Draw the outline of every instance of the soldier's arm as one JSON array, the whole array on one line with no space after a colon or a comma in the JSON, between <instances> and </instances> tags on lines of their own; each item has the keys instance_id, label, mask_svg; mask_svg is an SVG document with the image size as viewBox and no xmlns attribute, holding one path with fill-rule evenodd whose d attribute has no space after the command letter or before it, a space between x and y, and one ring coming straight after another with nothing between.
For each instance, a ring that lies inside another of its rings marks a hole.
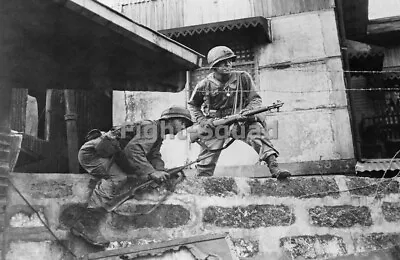
<instances>
[{"instance_id":1,"label":"soldier's arm","mask_svg":"<svg viewBox=\"0 0 400 260\"><path fill-rule=\"evenodd\" d=\"M259 94L257 93L254 82L251 77L247 72L246 72L242 74L242 80L244 88L245 94L247 97L247 101L244 109L249 110L261 107L262 105L262 100ZM248 92L247 94L245 93Z\"/></svg>"},{"instance_id":2,"label":"soldier's arm","mask_svg":"<svg viewBox=\"0 0 400 260\"><path fill-rule=\"evenodd\" d=\"M192 118L195 122L199 123L204 120L205 120L205 117L202 111L201 112L201 107L204 101L204 91L203 80L196 85L196 86L194 90L188 103L188 108L191 114Z\"/></svg>"},{"instance_id":3,"label":"soldier's arm","mask_svg":"<svg viewBox=\"0 0 400 260\"><path fill-rule=\"evenodd\" d=\"M150 128L146 130L146 135L142 130L140 135L138 135L131 139L122 152L115 155L115 162L128 174L134 174L140 177L145 177L155 172L156 170L148 159L147 155L151 150L153 146L157 139L155 132L154 134L155 129Z\"/></svg>"},{"instance_id":4,"label":"soldier's arm","mask_svg":"<svg viewBox=\"0 0 400 260\"><path fill-rule=\"evenodd\" d=\"M258 108L262 106L262 100L260 96L257 92L255 86L255 85L250 75L247 72L242 74L243 85L245 91L248 91L247 100L247 104L243 110L250 110ZM260 122L264 122L266 118L266 114L264 113L260 113L255 116L255 120L256 120ZM246 97L246 92L245 95Z\"/></svg>"},{"instance_id":5,"label":"soldier's arm","mask_svg":"<svg viewBox=\"0 0 400 260\"><path fill-rule=\"evenodd\" d=\"M158 144L153 147L151 152L148 156L148 159L155 170L164 171L165 169L165 164L162 158L160 150L161 148L162 142L159 142Z\"/></svg>"}]
</instances>

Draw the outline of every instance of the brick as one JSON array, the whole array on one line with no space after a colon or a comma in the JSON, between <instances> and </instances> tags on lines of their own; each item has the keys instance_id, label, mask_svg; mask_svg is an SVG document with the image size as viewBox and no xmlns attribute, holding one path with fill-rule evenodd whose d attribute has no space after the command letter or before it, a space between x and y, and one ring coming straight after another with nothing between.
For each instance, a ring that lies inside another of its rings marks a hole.
<instances>
[{"instance_id":1,"label":"brick","mask_svg":"<svg viewBox=\"0 0 400 260\"><path fill-rule=\"evenodd\" d=\"M0 232L3 232L5 227L5 213L0 213Z\"/></svg>"},{"instance_id":2,"label":"brick","mask_svg":"<svg viewBox=\"0 0 400 260\"><path fill-rule=\"evenodd\" d=\"M186 209L180 205L167 205L163 204L158 206L155 210L148 214L140 214L147 212L155 206L152 204L150 205L136 205L129 209L124 206L124 215L112 213L111 219L111 226L118 230L136 229L145 228L174 228L186 225L190 219L190 212ZM125 214L133 214L130 216L126 216Z\"/></svg>"},{"instance_id":3,"label":"brick","mask_svg":"<svg viewBox=\"0 0 400 260\"><path fill-rule=\"evenodd\" d=\"M363 252L372 250L376 250L393 247L400 244L400 233L371 233L369 234L364 234L359 237L354 239L354 243L356 251L357 252Z\"/></svg>"},{"instance_id":4,"label":"brick","mask_svg":"<svg viewBox=\"0 0 400 260\"><path fill-rule=\"evenodd\" d=\"M12 136L10 134L2 133L1 131L0 136L0 145L8 145L10 144L12 140Z\"/></svg>"},{"instance_id":5,"label":"brick","mask_svg":"<svg viewBox=\"0 0 400 260\"><path fill-rule=\"evenodd\" d=\"M396 246L391 248L371 251L348 255L336 258L329 260L397 260L399 259L400 251L400 246Z\"/></svg>"},{"instance_id":6,"label":"brick","mask_svg":"<svg viewBox=\"0 0 400 260\"><path fill-rule=\"evenodd\" d=\"M347 249L344 242L342 238L337 236L328 235L305 236L285 237L280 239L280 247L283 248L285 254L292 259L297 259L298 256L300 260L301 259L323 259L340 256L347 254Z\"/></svg>"},{"instance_id":7,"label":"brick","mask_svg":"<svg viewBox=\"0 0 400 260\"><path fill-rule=\"evenodd\" d=\"M175 189L175 193L179 194L198 195L202 196L206 196L207 194L204 188L203 178L199 178L187 177L184 181L178 184Z\"/></svg>"},{"instance_id":8,"label":"brick","mask_svg":"<svg viewBox=\"0 0 400 260\"><path fill-rule=\"evenodd\" d=\"M337 192L339 189L334 179L332 178L322 178L293 178L283 182L271 179L261 180L249 180L249 184L251 189L251 195L266 196L288 197L307 198L317 198L330 196L335 197L339 197L339 193Z\"/></svg>"},{"instance_id":9,"label":"brick","mask_svg":"<svg viewBox=\"0 0 400 260\"><path fill-rule=\"evenodd\" d=\"M251 240L239 238L240 239L232 239L232 241L234 245L237 256L241 258L247 258L256 256L259 252L259 242L256 240Z\"/></svg>"},{"instance_id":10,"label":"brick","mask_svg":"<svg viewBox=\"0 0 400 260\"><path fill-rule=\"evenodd\" d=\"M4 151L9 152L10 150L10 145L5 143L0 143L0 151Z\"/></svg>"},{"instance_id":11,"label":"brick","mask_svg":"<svg viewBox=\"0 0 400 260\"><path fill-rule=\"evenodd\" d=\"M0 162L0 177L3 178L7 178L6 175L7 177L10 171L9 166L4 164L1 164Z\"/></svg>"},{"instance_id":12,"label":"brick","mask_svg":"<svg viewBox=\"0 0 400 260\"><path fill-rule=\"evenodd\" d=\"M206 194L210 196L220 196L222 197L234 195L238 194L238 191L235 180L232 178L222 177L218 177L220 178L203 178L203 183Z\"/></svg>"},{"instance_id":13,"label":"brick","mask_svg":"<svg viewBox=\"0 0 400 260\"><path fill-rule=\"evenodd\" d=\"M400 220L400 203L395 203L383 202L382 206L382 210L385 220L389 222L395 222Z\"/></svg>"},{"instance_id":14,"label":"brick","mask_svg":"<svg viewBox=\"0 0 400 260\"><path fill-rule=\"evenodd\" d=\"M4 176L1 176L0 174L0 186L8 186L9 184L8 177Z\"/></svg>"},{"instance_id":15,"label":"brick","mask_svg":"<svg viewBox=\"0 0 400 260\"><path fill-rule=\"evenodd\" d=\"M365 206L361 207L346 205L341 206L327 206L321 207L319 206L309 209L309 214L311 218L311 224L316 226L338 228L344 228L351 227L358 224L362 226L371 226L372 224L371 214L369 208Z\"/></svg>"},{"instance_id":16,"label":"brick","mask_svg":"<svg viewBox=\"0 0 400 260\"><path fill-rule=\"evenodd\" d=\"M250 205L248 206L244 206L227 208L211 206L206 209L203 218L203 222L221 227L246 228L251 228L275 226L287 226L293 224L295 221L295 217L288 206L282 205Z\"/></svg>"},{"instance_id":17,"label":"brick","mask_svg":"<svg viewBox=\"0 0 400 260\"><path fill-rule=\"evenodd\" d=\"M99 230L100 225L105 219L107 215L107 211L100 209L88 209L85 204L67 204L61 209L60 218L59 216L60 229L68 229L76 225L78 220L82 225L88 232L97 231Z\"/></svg>"},{"instance_id":18,"label":"brick","mask_svg":"<svg viewBox=\"0 0 400 260\"><path fill-rule=\"evenodd\" d=\"M175 188L175 193L181 194L185 194L205 196L215 196L224 197L236 195L238 193L238 189L234 178L224 177L217 177L197 178L193 178L187 177L185 181L177 185L176 190Z\"/></svg>"},{"instance_id":19,"label":"brick","mask_svg":"<svg viewBox=\"0 0 400 260\"><path fill-rule=\"evenodd\" d=\"M0 185L0 197L3 197L7 195L8 186L6 186Z\"/></svg>"},{"instance_id":20,"label":"brick","mask_svg":"<svg viewBox=\"0 0 400 260\"><path fill-rule=\"evenodd\" d=\"M10 151L8 150L4 150L0 149L0 161L3 162L7 162L9 161L9 157Z\"/></svg>"},{"instance_id":21,"label":"brick","mask_svg":"<svg viewBox=\"0 0 400 260\"><path fill-rule=\"evenodd\" d=\"M39 242L23 241L15 241L11 242L5 258L6 260L25 259L64 259L66 253L63 249L57 242L53 241L43 241Z\"/></svg>"},{"instance_id":22,"label":"brick","mask_svg":"<svg viewBox=\"0 0 400 260\"><path fill-rule=\"evenodd\" d=\"M369 178L362 178L350 177L346 179L347 185L352 195L365 196L375 196L376 193L380 197L388 194L399 193L399 185L398 181L391 179L386 179L382 181L381 179Z\"/></svg>"},{"instance_id":23,"label":"brick","mask_svg":"<svg viewBox=\"0 0 400 260\"><path fill-rule=\"evenodd\" d=\"M45 198L61 198L69 196L73 194L72 191L72 186L74 185L66 183L66 181L56 181L52 180L50 181L45 181L31 184L30 190L31 192L31 196L38 199Z\"/></svg>"},{"instance_id":24,"label":"brick","mask_svg":"<svg viewBox=\"0 0 400 260\"><path fill-rule=\"evenodd\" d=\"M32 205L39 214L40 218L37 215L29 206L25 205L14 205L16 206L11 206L8 208L9 224L12 227L41 227L45 225L41 222L49 223L48 222L44 213L45 211L44 206Z\"/></svg>"}]
</instances>

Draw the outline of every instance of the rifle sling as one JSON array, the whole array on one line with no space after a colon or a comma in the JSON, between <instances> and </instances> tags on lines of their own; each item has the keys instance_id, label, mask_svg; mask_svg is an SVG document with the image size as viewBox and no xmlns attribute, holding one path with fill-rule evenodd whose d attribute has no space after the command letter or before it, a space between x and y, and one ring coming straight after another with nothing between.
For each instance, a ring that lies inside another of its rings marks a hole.
<instances>
[{"instance_id":1,"label":"rifle sling","mask_svg":"<svg viewBox=\"0 0 400 260\"><path fill-rule=\"evenodd\" d=\"M177 185L185 179L184 174L183 176L179 176L177 181L174 182L172 186L160 200L149 210L145 212L136 212L128 214L129 213L125 213L118 211L117 210L118 207L112 211L114 213L118 215L126 216L145 215L152 213L155 209L156 209L172 194L175 189Z\"/></svg>"},{"instance_id":2,"label":"rifle sling","mask_svg":"<svg viewBox=\"0 0 400 260\"><path fill-rule=\"evenodd\" d=\"M234 138L230 138L230 139L223 147L215 149L210 149L204 142L199 139L196 142L205 149L209 152L214 153L221 151L229 147L235 140Z\"/></svg>"},{"instance_id":3,"label":"rifle sling","mask_svg":"<svg viewBox=\"0 0 400 260\"><path fill-rule=\"evenodd\" d=\"M169 195L171 195L173 190L175 190L176 185L184 179L184 177L180 176L177 181L173 184L173 188L169 191L159 200L157 204L152 207L151 209L146 212L134 213L130 214L126 214L121 212L117 212L116 210L118 207L111 211L119 215L131 216L136 215L145 215L149 214L154 211L157 207L161 205L161 203L165 201ZM234 138L230 138L230 139L223 147L216 149L210 149L202 142L200 140L198 141L197 142L208 151L212 153L218 152L229 147L235 140Z\"/></svg>"}]
</instances>

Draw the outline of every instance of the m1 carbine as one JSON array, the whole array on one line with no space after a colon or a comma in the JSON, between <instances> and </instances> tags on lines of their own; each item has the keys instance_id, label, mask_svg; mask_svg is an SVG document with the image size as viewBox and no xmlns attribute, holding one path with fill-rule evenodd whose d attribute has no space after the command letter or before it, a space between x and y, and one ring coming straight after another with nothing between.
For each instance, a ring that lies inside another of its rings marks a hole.
<instances>
[{"instance_id":1,"label":"m1 carbine","mask_svg":"<svg viewBox=\"0 0 400 260\"><path fill-rule=\"evenodd\" d=\"M228 126L238 122L243 122L249 120L249 118L253 117L258 114L275 109L279 112L279 108L283 106L284 103L278 100L277 102L269 106L266 106L251 110L244 111L243 113L237 114L232 115L221 118L217 118L212 121L212 127L216 128L220 126ZM205 136L213 134L212 133L211 129L208 129L199 125L197 125L188 130L189 136L191 142L195 142Z\"/></svg>"},{"instance_id":2,"label":"m1 carbine","mask_svg":"<svg viewBox=\"0 0 400 260\"><path fill-rule=\"evenodd\" d=\"M111 212L118 208L121 205L126 201L134 197L134 196L137 192L155 184L157 183L153 180L149 180L137 186L133 187L126 192L119 195L114 198L109 202L107 206L103 206L107 212ZM166 171L169 175L170 179L173 178L184 177L184 175L183 170L190 166L203 160L213 155L214 154L209 154L211 155L204 156L188 163L182 166L177 167L166 170Z\"/></svg>"}]
</instances>

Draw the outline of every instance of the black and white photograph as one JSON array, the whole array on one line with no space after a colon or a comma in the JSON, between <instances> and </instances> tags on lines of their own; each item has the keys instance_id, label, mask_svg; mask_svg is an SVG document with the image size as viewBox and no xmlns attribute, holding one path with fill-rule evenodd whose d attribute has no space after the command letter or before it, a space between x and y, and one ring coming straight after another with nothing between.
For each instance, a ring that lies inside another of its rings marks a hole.
<instances>
[{"instance_id":1,"label":"black and white photograph","mask_svg":"<svg viewBox=\"0 0 400 260\"><path fill-rule=\"evenodd\" d=\"M0 260L391 260L400 260L400 0L1 0L0 8Z\"/></svg>"}]
</instances>

